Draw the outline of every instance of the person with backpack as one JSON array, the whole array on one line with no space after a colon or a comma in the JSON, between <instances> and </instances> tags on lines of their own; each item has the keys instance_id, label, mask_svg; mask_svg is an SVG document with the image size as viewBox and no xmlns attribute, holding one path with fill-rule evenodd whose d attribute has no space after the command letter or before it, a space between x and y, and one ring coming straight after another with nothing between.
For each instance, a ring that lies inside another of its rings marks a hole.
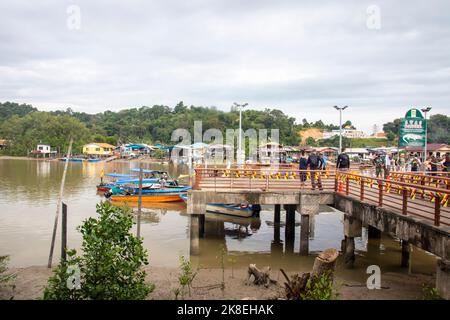
<instances>
[{"instance_id":1,"label":"person with backpack","mask_svg":"<svg viewBox=\"0 0 450 320\"><path fill-rule=\"evenodd\" d=\"M307 160L307 164L309 167L311 176L311 180L312 190L315 190L316 186L316 179L317 177L317 182L319 189L319 190L323 190L321 179L321 172L317 171L318 170L322 170L323 166L323 161L321 157L313 150Z\"/></svg>"},{"instance_id":2,"label":"person with backpack","mask_svg":"<svg viewBox=\"0 0 450 320\"><path fill-rule=\"evenodd\" d=\"M420 168L421 163L417 156L418 155L414 155L414 156L411 160L410 164L411 168L411 171L415 172L419 171L419 166Z\"/></svg>"},{"instance_id":3,"label":"person with backpack","mask_svg":"<svg viewBox=\"0 0 450 320\"><path fill-rule=\"evenodd\" d=\"M307 172L302 170L306 170L308 169L308 165L306 156L305 155L305 151L301 151L301 156L299 160L299 170L301 170L300 174L301 185L302 184L303 186L307 178Z\"/></svg>"},{"instance_id":4,"label":"person with backpack","mask_svg":"<svg viewBox=\"0 0 450 320\"><path fill-rule=\"evenodd\" d=\"M378 152L375 156L374 160L373 158L373 163L375 167L375 173L377 178L381 176L383 172L384 166L385 168L385 162L384 157L381 157L381 156Z\"/></svg>"},{"instance_id":5,"label":"person with backpack","mask_svg":"<svg viewBox=\"0 0 450 320\"><path fill-rule=\"evenodd\" d=\"M340 154L339 155L336 162L336 169L342 170L346 170L350 168L350 160L348 155L344 152Z\"/></svg>"},{"instance_id":6,"label":"person with backpack","mask_svg":"<svg viewBox=\"0 0 450 320\"><path fill-rule=\"evenodd\" d=\"M443 168L442 171L447 173L450 172L450 154L446 154L444 160L441 164Z\"/></svg>"}]
</instances>

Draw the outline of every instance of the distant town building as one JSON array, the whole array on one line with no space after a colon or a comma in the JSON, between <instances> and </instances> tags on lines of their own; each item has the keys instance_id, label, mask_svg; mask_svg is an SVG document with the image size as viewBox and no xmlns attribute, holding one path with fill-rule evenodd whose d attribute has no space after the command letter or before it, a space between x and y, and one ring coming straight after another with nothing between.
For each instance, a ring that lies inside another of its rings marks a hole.
<instances>
[{"instance_id":1,"label":"distant town building","mask_svg":"<svg viewBox=\"0 0 450 320\"><path fill-rule=\"evenodd\" d=\"M366 138L367 136L363 131L354 129L346 128L342 128L342 136L348 138L352 139L357 138ZM327 139L331 138L335 136L339 136L340 132L340 129L336 129L329 132L323 132L323 136L322 139Z\"/></svg>"},{"instance_id":2,"label":"distant town building","mask_svg":"<svg viewBox=\"0 0 450 320\"><path fill-rule=\"evenodd\" d=\"M374 134L370 137L372 138L381 139L387 139L387 137L385 133L383 132L378 132Z\"/></svg>"}]
</instances>

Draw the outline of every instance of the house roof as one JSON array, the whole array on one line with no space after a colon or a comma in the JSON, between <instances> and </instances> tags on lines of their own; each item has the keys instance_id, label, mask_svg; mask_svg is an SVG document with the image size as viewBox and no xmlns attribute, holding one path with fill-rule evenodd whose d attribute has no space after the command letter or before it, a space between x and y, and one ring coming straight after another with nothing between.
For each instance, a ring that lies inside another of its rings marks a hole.
<instances>
[{"instance_id":1,"label":"house roof","mask_svg":"<svg viewBox=\"0 0 450 320\"><path fill-rule=\"evenodd\" d=\"M433 144L427 144L427 152L441 151L450 151L450 146L446 144L435 144L431 143ZM405 147L405 150L411 152L422 152L424 148L422 147Z\"/></svg>"},{"instance_id":2,"label":"house roof","mask_svg":"<svg viewBox=\"0 0 450 320\"><path fill-rule=\"evenodd\" d=\"M112 145L107 143L97 143L93 142L95 143L90 143L85 145L85 146L92 145L96 145L102 148L114 148L116 147Z\"/></svg>"},{"instance_id":3,"label":"house roof","mask_svg":"<svg viewBox=\"0 0 450 320\"><path fill-rule=\"evenodd\" d=\"M369 153L369 151L365 148L346 148L345 151L347 153Z\"/></svg>"}]
</instances>

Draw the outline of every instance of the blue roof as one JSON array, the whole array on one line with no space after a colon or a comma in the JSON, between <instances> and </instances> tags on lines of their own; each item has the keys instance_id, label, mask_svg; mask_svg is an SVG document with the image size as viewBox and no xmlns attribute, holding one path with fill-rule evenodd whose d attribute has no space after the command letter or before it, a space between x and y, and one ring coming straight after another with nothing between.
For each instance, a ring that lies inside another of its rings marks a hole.
<instances>
[{"instance_id":1,"label":"blue roof","mask_svg":"<svg viewBox=\"0 0 450 320\"><path fill-rule=\"evenodd\" d=\"M113 173L106 173L105 176L114 177L120 177L118 178L123 177L127 178L130 177L136 177L136 175L130 174Z\"/></svg>"}]
</instances>

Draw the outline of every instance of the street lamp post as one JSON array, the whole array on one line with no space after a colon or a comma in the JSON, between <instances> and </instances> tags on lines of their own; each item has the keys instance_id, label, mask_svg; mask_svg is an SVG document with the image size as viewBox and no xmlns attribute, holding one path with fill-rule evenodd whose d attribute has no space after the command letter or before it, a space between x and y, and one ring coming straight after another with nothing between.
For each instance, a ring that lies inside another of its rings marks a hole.
<instances>
[{"instance_id":1,"label":"street lamp post","mask_svg":"<svg viewBox=\"0 0 450 320\"><path fill-rule=\"evenodd\" d=\"M427 107L420 110L424 113L425 121L425 140L424 147L423 164L426 160L427 146L427 127L428 129L427 120L427 113L432 109L431 107Z\"/></svg>"},{"instance_id":2,"label":"street lamp post","mask_svg":"<svg viewBox=\"0 0 450 320\"><path fill-rule=\"evenodd\" d=\"M239 104L235 102L234 105L235 107L239 108L239 140L237 158L238 156L238 164L242 164L243 163L243 159L242 141L242 109L246 107L248 104L249 103Z\"/></svg>"},{"instance_id":3,"label":"street lamp post","mask_svg":"<svg viewBox=\"0 0 450 320\"><path fill-rule=\"evenodd\" d=\"M339 124L340 122L339 137L339 154L343 153L342 152L342 111L349 107L347 106L342 107L334 106L335 109L339 111L340 117Z\"/></svg>"}]
</instances>

